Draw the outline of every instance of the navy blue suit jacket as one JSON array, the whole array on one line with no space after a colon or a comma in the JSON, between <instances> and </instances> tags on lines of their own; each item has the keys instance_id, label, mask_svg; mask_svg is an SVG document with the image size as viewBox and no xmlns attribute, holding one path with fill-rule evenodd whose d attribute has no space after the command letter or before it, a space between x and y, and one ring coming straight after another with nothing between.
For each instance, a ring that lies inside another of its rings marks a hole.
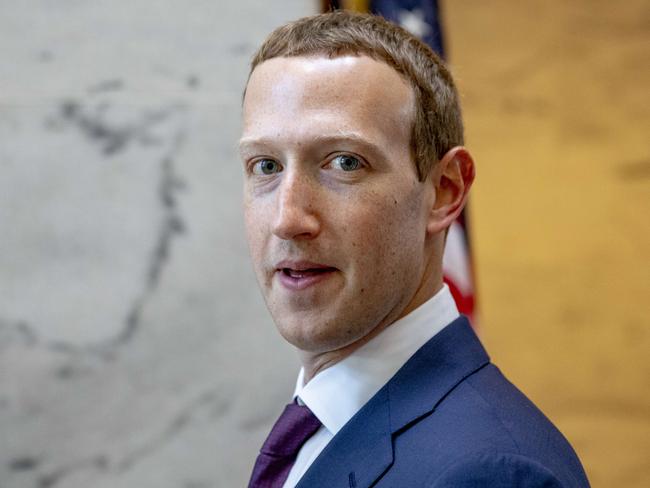
<instances>
[{"instance_id":1,"label":"navy blue suit jacket","mask_svg":"<svg viewBox=\"0 0 650 488\"><path fill-rule=\"evenodd\" d=\"M301 479L296 488L380 488L499 487L588 487L589 483L578 458L566 439L540 411L490 363L488 356L465 317L461 317L446 327L419 350L373 398L352 418L330 442Z\"/></svg>"}]
</instances>

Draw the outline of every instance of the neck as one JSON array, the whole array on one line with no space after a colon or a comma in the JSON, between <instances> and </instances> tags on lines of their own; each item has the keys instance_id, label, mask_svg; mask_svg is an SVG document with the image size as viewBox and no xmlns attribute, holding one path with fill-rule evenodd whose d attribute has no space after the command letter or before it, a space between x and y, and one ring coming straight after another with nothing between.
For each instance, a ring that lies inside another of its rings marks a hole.
<instances>
[{"instance_id":1,"label":"neck","mask_svg":"<svg viewBox=\"0 0 650 488\"><path fill-rule=\"evenodd\" d=\"M412 298L407 305L397 312L394 310L376 327L368 334L355 342L339 349L317 353L306 351L299 351L300 357L304 371L304 384L306 384L313 378L322 371L334 365L348 357L355 351L377 336L388 327L417 308L438 293L443 285L442 272L430 275L431 279L423 281Z\"/></svg>"},{"instance_id":2,"label":"neck","mask_svg":"<svg viewBox=\"0 0 650 488\"><path fill-rule=\"evenodd\" d=\"M327 351L322 353L313 353L306 351L300 351L300 357L304 371L304 384L306 384L320 372L336 364L349 356L358 349L378 335L395 321L378 326L371 333L352 343L342 348L331 351Z\"/></svg>"}]
</instances>

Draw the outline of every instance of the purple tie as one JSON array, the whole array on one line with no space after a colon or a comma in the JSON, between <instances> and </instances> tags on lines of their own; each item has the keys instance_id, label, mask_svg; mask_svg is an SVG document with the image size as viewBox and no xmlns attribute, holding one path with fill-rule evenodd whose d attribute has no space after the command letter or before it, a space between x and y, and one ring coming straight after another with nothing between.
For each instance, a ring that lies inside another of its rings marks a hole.
<instances>
[{"instance_id":1,"label":"purple tie","mask_svg":"<svg viewBox=\"0 0 650 488\"><path fill-rule=\"evenodd\" d=\"M256 461L248 488L281 488L286 480L299 451L302 446L320 427L321 423L307 407L292 403L286 406L284 411L275 424L261 449Z\"/></svg>"}]
</instances>

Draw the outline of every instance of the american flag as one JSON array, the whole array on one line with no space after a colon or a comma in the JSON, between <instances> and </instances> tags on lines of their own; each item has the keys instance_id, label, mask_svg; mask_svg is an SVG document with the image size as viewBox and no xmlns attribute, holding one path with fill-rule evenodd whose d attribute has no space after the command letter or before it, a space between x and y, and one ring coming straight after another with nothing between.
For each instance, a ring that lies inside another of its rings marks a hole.
<instances>
[{"instance_id":1,"label":"american flag","mask_svg":"<svg viewBox=\"0 0 650 488\"><path fill-rule=\"evenodd\" d=\"M322 0L322 10L326 11L341 8L363 12L372 12L400 25L424 41L438 54L445 60L443 37L440 18L440 12L437 0ZM460 216L452 225L448 234L443 261L444 280L448 285L455 299L460 312L469 317L476 323L474 274L471 258L469 236L467 222L467 209Z\"/></svg>"}]
</instances>

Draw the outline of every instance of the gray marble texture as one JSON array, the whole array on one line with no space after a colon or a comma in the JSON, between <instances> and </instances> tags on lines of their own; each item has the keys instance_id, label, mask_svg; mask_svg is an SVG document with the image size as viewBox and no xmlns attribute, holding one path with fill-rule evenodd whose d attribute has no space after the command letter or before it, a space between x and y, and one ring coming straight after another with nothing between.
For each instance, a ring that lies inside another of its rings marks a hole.
<instances>
[{"instance_id":1,"label":"gray marble texture","mask_svg":"<svg viewBox=\"0 0 650 488\"><path fill-rule=\"evenodd\" d=\"M240 98L252 52L269 31L284 21L314 12L317 2L308 0L164 1L0 0L0 488L203 488L244 486L260 444L291 391L298 360L278 336L259 295L248 259L241 216L241 171L236 149L240 120Z\"/></svg>"}]
</instances>

